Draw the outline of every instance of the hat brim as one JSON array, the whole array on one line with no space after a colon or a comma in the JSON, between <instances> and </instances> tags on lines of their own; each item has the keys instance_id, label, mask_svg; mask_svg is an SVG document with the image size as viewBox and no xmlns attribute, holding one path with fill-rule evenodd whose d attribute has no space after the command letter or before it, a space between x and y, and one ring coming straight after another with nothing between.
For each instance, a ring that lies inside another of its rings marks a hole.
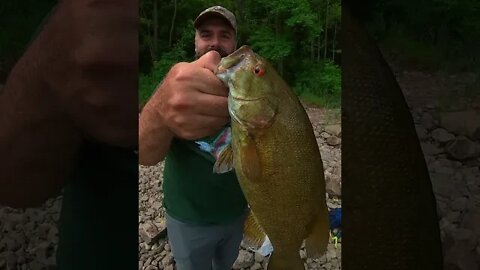
<instances>
[{"instance_id":1,"label":"hat brim","mask_svg":"<svg viewBox=\"0 0 480 270\"><path fill-rule=\"evenodd\" d=\"M194 25L195 29L198 29L207 19L215 17L223 19L227 25L233 29L236 33L236 30L232 24L225 15L224 16L221 12L213 11L210 11L206 12L197 17L195 21L194 20Z\"/></svg>"}]
</instances>

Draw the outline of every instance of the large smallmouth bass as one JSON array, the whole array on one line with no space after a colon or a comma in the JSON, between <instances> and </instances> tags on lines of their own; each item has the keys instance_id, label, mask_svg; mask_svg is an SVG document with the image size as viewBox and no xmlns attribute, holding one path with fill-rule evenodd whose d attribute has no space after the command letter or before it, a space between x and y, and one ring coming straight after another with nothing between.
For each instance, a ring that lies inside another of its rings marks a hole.
<instances>
[{"instance_id":1,"label":"large smallmouth bass","mask_svg":"<svg viewBox=\"0 0 480 270\"><path fill-rule=\"evenodd\" d=\"M266 234L275 248L269 260L268 270L288 269L289 270L304 269L304 265L299 255L299 250L304 239L308 257L319 257L325 252L329 239L328 215L326 201L324 174L322 161L311 123L303 107L295 94L267 61L253 52L248 46L243 46L235 52L221 60L216 74L229 88L228 106L231 119L231 143L218 154L214 169L216 173L226 172L234 168L239 182L250 207L250 213L245 225L245 239L254 245L262 244Z\"/></svg>"}]
</instances>

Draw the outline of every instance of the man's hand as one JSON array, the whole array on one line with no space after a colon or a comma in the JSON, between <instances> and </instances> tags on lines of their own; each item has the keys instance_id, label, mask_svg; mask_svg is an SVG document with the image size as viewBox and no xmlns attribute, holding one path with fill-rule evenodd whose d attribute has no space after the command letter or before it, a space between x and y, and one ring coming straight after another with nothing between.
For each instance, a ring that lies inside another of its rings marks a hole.
<instances>
[{"instance_id":1,"label":"man's hand","mask_svg":"<svg viewBox=\"0 0 480 270\"><path fill-rule=\"evenodd\" d=\"M158 90L152 98L155 108L164 122L173 133L178 137L189 140L193 140L214 134L220 130L229 120L227 101L228 91L226 87L214 74L217 65L220 61L220 55L215 51L211 51L196 61L191 63L179 63L173 67Z\"/></svg>"},{"instance_id":2,"label":"man's hand","mask_svg":"<svg viewBox=\"0 0 480 270\"><path fill-rule=\"evenodd\" d=\"M228 92L227 88L214 74L217 65L220 61L220 55L215 51L210 51L196 61L189 63L178 63L172 68L144 108L140 117L140 133L139 137L140 163L146 165L154 165L164 158L169 148L173 136L188 140L193 140L207 136L216 134L229 120L227 100Z\"/></svg>"}]
</instances>

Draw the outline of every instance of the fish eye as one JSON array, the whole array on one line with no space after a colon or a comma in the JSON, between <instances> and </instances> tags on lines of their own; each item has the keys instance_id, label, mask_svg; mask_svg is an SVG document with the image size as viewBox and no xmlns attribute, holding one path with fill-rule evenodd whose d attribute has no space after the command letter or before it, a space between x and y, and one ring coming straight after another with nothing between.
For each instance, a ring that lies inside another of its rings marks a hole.
<instances>
[{"instance_id":1,"label":"fish eye","mask_svg":"<svg viewBox=\"0 0 480 270\"><path fill-rule=\"evenodd\" d=\"M260 65L256 65L254 69L254 73L259 76L262 76L264 74L264 70L263 69Z\"/></svg>"}]
</instances>

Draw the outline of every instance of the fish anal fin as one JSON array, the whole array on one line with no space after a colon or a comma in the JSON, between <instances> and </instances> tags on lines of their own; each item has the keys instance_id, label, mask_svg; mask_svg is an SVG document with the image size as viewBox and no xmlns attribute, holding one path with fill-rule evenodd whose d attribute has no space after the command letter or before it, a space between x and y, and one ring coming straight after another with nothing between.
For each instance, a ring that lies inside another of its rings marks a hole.
<instances>
[{"instance_id":1,"label":"fish anal fin","mask_svg":"<svg viewBox=\"0 0 480 270\"><path fill-rule=\"evenodd\" d=\"M244 243L248 246L253 248L256 249L260 248L263 243L265 239L266 235L265 233L256 219L252 211L250 210L249 209L249 213L245 221L244 226Z\"/></svg>"},{"instance_id":2,"label":"fish anal fin","mask_svg":"<svg viewBox=\"0 0 480 270\"><path fill-rule=\"evenodd\" d=\"M322 208L317 212L317 214L309 226L309 231L310 233L305 240L305 245L307 256L311 258L320 258L326 251L329 240L329 225L328 212L325 204Z\"/></svg>"},{"instance_id":3,"label":"fish anal fin","mask_svg":"<svg viewBox=\"0 0 480 270\"><path fill-rule=\"evenodd\" d=\"M213 172L218 174L225 173L232 170L233 168L233 154L232 145L228 144L221 150L215 163L213 168Z\"/></svg>"}]
</instances>

